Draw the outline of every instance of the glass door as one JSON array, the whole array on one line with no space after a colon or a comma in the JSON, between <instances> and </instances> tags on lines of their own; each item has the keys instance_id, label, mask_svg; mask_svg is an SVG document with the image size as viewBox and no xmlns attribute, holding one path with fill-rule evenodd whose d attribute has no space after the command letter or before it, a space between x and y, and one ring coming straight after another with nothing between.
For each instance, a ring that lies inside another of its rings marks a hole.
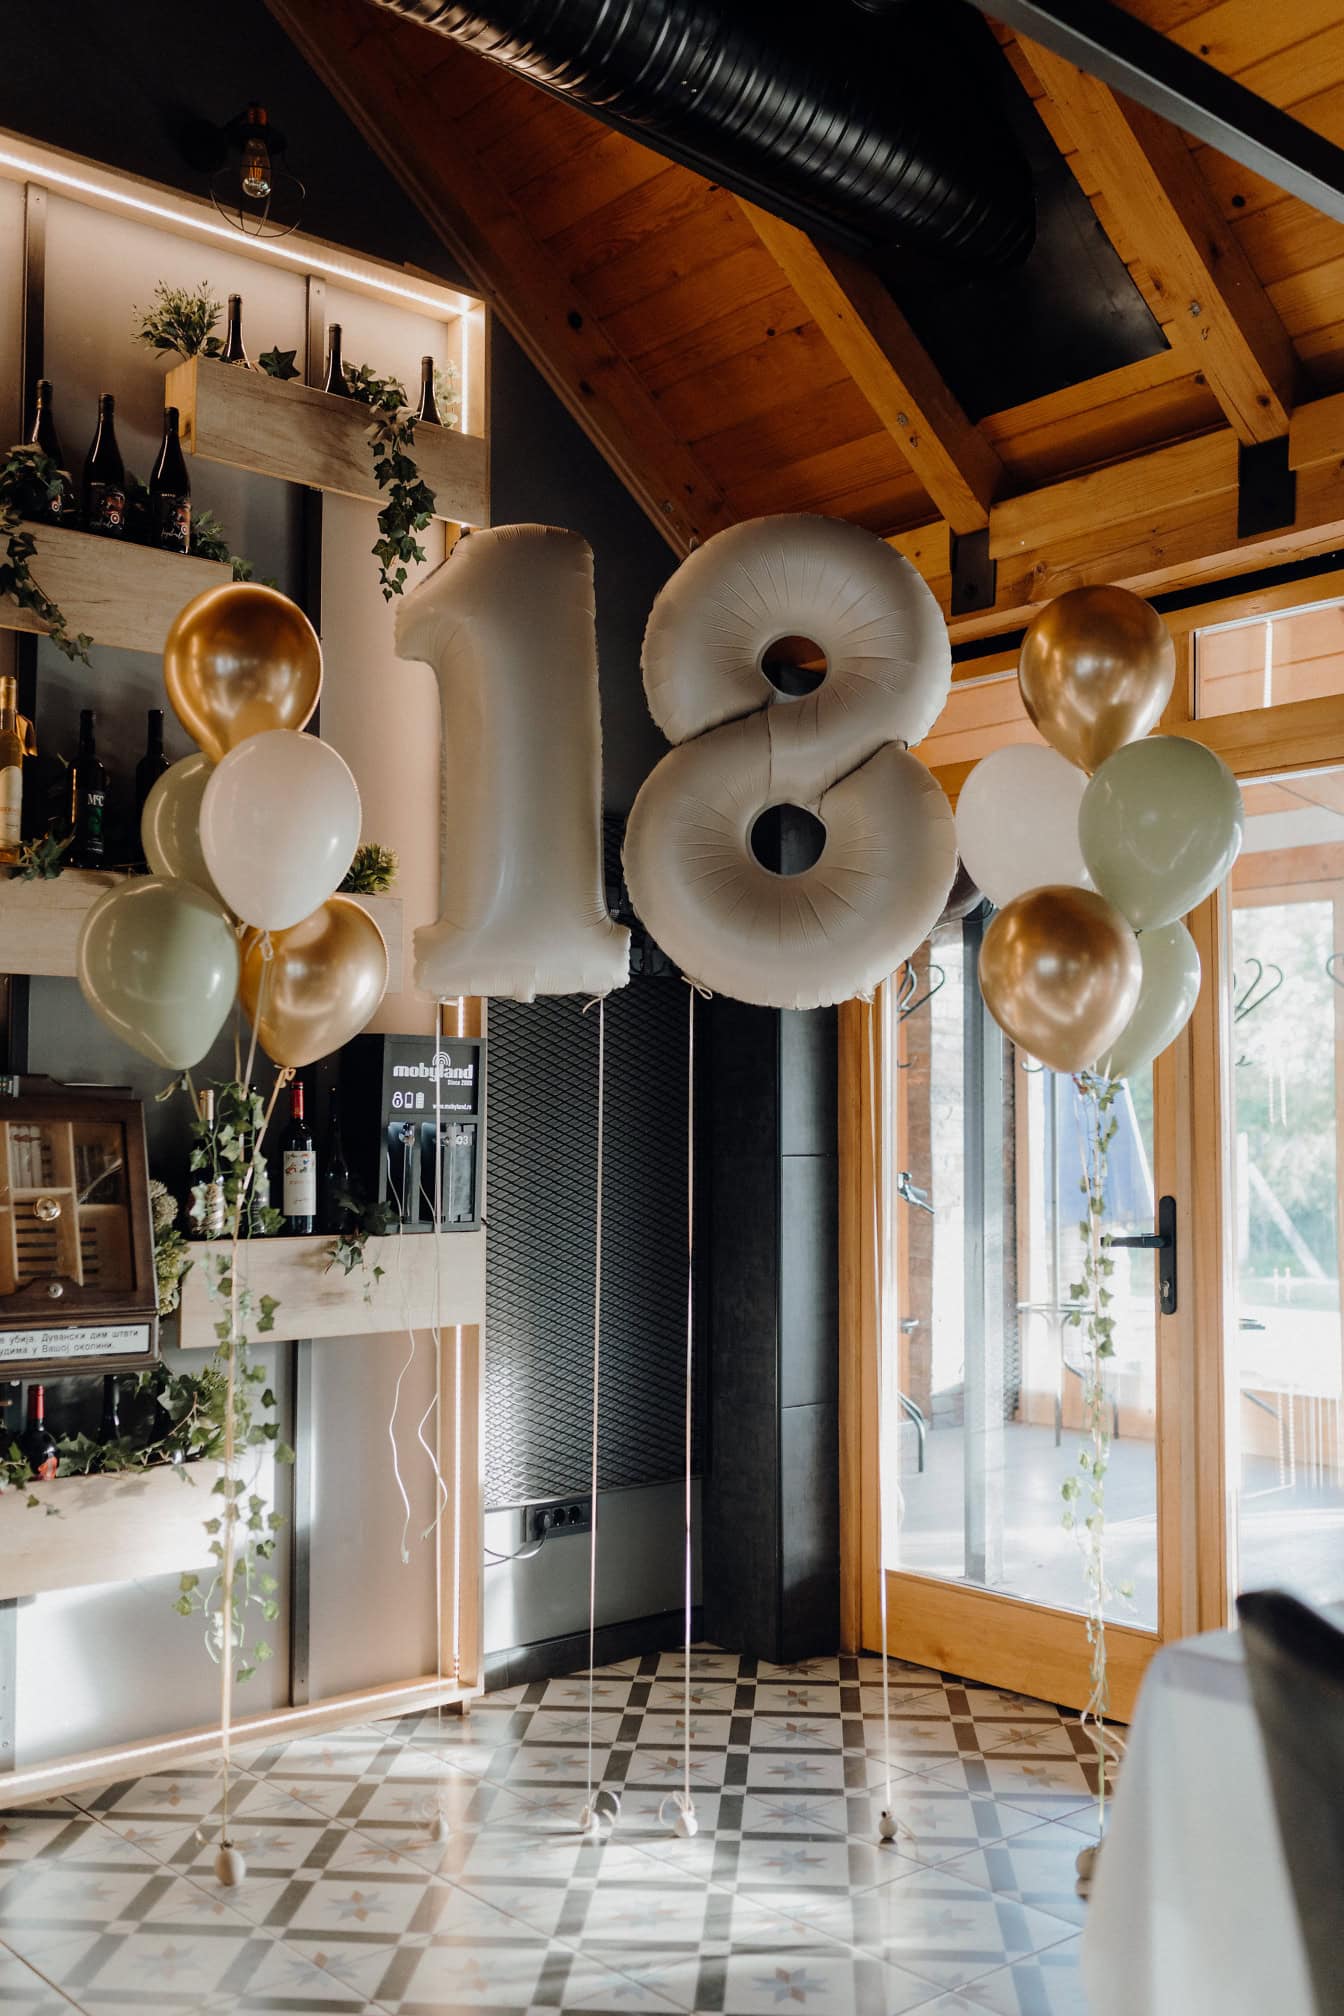
<instances>
[{"instance_id":1,"label":"glass door","mask_svg":"<svg viewBox=\"0 0 1344 2016\"><path fill-rule=\"evenodd\" d=\"M1230 1176L1235 1249L1229 1256L1225 1327L1226 1475L1229 1521L1227 1559L1231 1591L1279 1586L1320 1603L1344 1598L1344 1454L1341 1444L1344 1344L1340 1299L1341 1131L1344 1127L1344 768L1289 775L1246 786L1246 843L1228 889L1229 1012L1224 1030L1231 1087L1224 1148Z\"/></svg>"},{"instance_id":2,"label":"glass door","mask_svg":"<svg viewBox=\"0 0 1344 2016\"><path fill-rule=\"evenodd\" d=\"M1085 1128L1082 1097L1071 1078L1047 1071L1014 1049L986 1013L975 977L982 919L942 926L888 990L892 1170L888 1234L895 1263L894 1364L885 1389L882 1454L891 1648L906 1656L999 1681L1019 1664L1025 1672L1043 1639L1056 1644L1057 1699L1086 1698L1086 1582L1077 1535L1065 1528L1064 1481L1078 1475L1083 1426L1081 1332L1069 1319L1078 1307ZM1118 1347L1107 1380L1112 1445L1106 1491L1111 1595L1106 1614L1119 1629L1121 1693L1141 1669L1158 1630L1157 1291L1152 1250L1116 1248L1113 1280ZM1152 1082L1147 1075L1121 1095L1110 1159L1108 1230L1118 1236L1151 1234L1156 1218Z\"/></svg>"}]
</instances>

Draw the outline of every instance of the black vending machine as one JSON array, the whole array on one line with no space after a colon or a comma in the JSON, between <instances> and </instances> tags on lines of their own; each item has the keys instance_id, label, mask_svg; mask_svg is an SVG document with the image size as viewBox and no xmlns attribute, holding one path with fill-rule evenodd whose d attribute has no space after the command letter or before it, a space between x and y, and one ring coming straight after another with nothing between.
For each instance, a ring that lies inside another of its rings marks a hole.
<instances>
[{"instance_id":1,"label":"black vending machine","mask_svg":"<svg viewBox=\"0 0 1344 2016\"><path fill-rule=\"evenodd\" d=\"M352 1179L364 1196L391 1203L403 1231L433 1231L437 1197L443 1230L469 1230L479 1228L484 1117L484 1041L475 1038L447 1037L437 1044L433 1035L363 1035L349 1044L343 1053L341 1085L342 1123ZM442 1160L436 1169L436 1133L442 1140Z\"/></svg>"}]
</instances>

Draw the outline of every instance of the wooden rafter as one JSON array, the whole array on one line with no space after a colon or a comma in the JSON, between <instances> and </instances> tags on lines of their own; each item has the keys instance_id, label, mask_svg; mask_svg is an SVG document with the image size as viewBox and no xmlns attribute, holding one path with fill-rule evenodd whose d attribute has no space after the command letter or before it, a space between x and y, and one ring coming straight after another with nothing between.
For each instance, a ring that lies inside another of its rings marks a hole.
<instances>
[{"instance_id":1,"label":"wooden rafter","mask_svg":"<svg viewBox=\"0 0 1344 2016\"><path fill-rule=\"evenodd\" d=\"M814 240L801 230L744 200L740 207L853 378L954 532L968 533L987 526L991 502L1003 486L1004 470L994 449L965 414L895 301L875 273L847 254Z\"/></svg>"},{"instance_id":2,"label":"wooden rafter","mask_svg":"<svg viewBox=\"0 0 1344 2016\"><path fill-rule=\"evenodd\" d=\"M454 257L676 551L683 552L732 521L733 513L690 449L668 428L655 402L571 285L569 278L495 180L485 173L451 117L444 117L429 72L451 60L473 61L417 26L374 13L360 0L267 0L271 11L357 126L407 189Z\"/></svg>"},{"instance_id":3,"label":"wooden rafter","mask_svg":"<svg viewBox=\"0 0 1344 2016\"><path fill-rule=\"evenodd\" d=\"M1104 202L1105 210L1148 272L1171 315L1164 319L1169 338L1205 376L1239 439L1248 444L1284 435L1293 409L1297 367L1291 340L1180 131L1040 45L1023 40L1021 50L1077 146L1076 168Z\"/></svg>"}]
</instances>

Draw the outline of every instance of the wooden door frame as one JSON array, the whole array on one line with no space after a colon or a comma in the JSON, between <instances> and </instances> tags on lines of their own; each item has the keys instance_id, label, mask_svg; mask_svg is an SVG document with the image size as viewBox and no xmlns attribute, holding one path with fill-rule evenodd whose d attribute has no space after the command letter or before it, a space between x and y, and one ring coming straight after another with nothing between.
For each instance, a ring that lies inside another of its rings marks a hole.
<instances>
[{"instance_id":1,"label":"wooden door frame","mask_svg":"<svg viewBox=\"0 0 1344 2016\"><path fill-rule=\"evenodd\" d=\"M1113 1715L1127 1718L1148 1660L1162 1641L1226 1623L1228 1612L1225 1325L1229 1294L1225 1230L1232 1222L1229 1173L1223 1146L1231 1096L1229 1052L1223 1039L1230 1003L1228 900L1221 890L1188 918L1206 977L1192 1022L1154 1067L1155 1176L1159 1190L1177 1196L1181 1275L1177 1313L1157 1320L1158 1631L1107 1625ZM868 1117L869 1005L844 1003L839 1018L841 1624L845 1650L872 1648L880 1642L877 1525L876 1317L871 1280L874 1171ZM887 1574L887 1608L903 1611L902 1656L1068 1704L1080 1701L1076 1678L1082 1616L894 1569ZM1166 615L1177 649L1177 681L1159 731L1183 735L1215 750L1242 781L1344 764L1344 703L1338 696L1197 719L1195 635L1202 628L1344 599L1343 571L1244 591ZM953 804L972 763L963 761L933 771ZM1012 669L1016 650L971 661L968 676Z\"/></svg>"}]
</instances>

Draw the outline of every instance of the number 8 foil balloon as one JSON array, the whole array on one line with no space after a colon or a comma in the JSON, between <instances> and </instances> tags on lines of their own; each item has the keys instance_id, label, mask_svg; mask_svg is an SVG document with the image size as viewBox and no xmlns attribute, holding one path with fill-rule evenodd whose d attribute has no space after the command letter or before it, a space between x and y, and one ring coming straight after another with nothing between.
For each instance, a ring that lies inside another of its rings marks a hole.
<instances>
[{"instance_id":1,"label":"number 8 foil balloon","mask_svg":"<svg viewBox=\"0 0 1344 2016\"><path fill-rule=\"evenodd\" d=\"M908 748L928 734L950 686L950 647L938 603L913 567L881 539L845 521L792 514L745 522L715 536L686 560L659 595L646 628L643 657L644 688L655 720L675 746L645 781L629 817L623 862L632 902L648 930L691 980L747 1003L778 1008L813 1008L869 992L923 941L940 916L957 870L952 810L934 779ZM798 874L777 874L753 852L752 831L763 812L786 804L811 811L825 830L819 858ZM804 697L779 693L762 668L782 639L813 640L826 658L821 684Z\"/></svg>"}]
</instances>

